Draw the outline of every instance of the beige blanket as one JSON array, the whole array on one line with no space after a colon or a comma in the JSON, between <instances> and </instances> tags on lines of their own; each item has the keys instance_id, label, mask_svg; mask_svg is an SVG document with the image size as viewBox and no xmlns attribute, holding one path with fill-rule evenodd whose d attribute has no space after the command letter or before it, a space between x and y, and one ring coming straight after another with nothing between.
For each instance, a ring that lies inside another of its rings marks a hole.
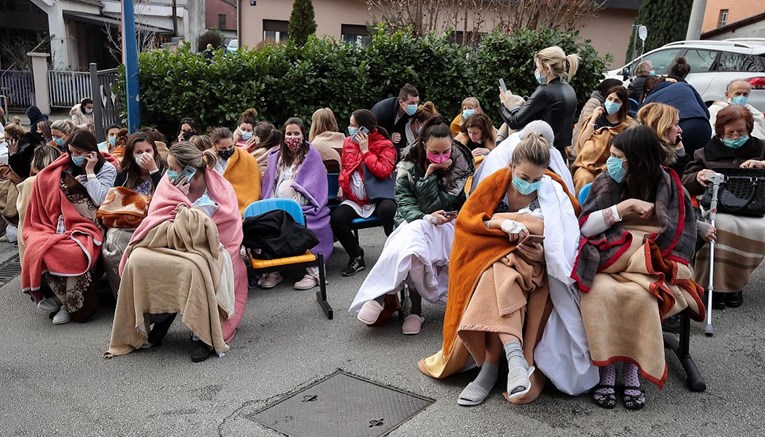
<instances>
[{"instance_id":1,"label":"beige blanket","mask_svg":"<svg viewBox=\"0 0 765 437\"><path fill-rule=\"evenodd\" d=\"M676 285L670 284L670 279L647 273L653 270L647 263L649 246L642 243L645 233L656 232L659 228L633 226L629 230L633 237L631 246L617 261L595 277L590 292L581 294L581 311L593 363L599 367L620 361L636 364L645 378L661 387L665 384L667 377L659 301L653 291L660 288L674 296L674 303L664 317L669 317L689 307L694 313L699 313L700 305L687 291ZM687 266L676 263L675 279L686 280L691 278L692 273Z\"/></svg>"},{"instance_id":2,"label":"beige blanket","mask_svg":"<svg viewBox=\"0 0 765 437\"><path fill-rule=\"evenodd\" d=\"M127 259L120 286L109 349L105 357L127 354L142 345L148 336L144 326L144 314L176 313L181 311L183 323L205 343L211 346L219 353L227 351L229 346L224 343L221 327L221 318L226 319L231 316L233 297L233 277L226 274L225 261L231 262L230 258L222 256L217 228L212 220L201 210L194 208L181 208L174 221L163 222L149 232L145 238L127 248Z\"/></svg>"}]
</instances>

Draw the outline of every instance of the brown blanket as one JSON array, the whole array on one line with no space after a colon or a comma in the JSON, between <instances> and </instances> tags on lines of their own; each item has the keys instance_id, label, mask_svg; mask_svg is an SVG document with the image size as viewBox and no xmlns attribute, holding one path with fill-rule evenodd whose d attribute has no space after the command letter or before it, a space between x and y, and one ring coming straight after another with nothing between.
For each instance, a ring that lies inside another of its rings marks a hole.
<instances>
[{"instance_id":1,"label":"brown blanket","mask_svg":"<svg viewBox=\"0 0 765 437\"><path fill-rule=\"evenodd\" d=\"M631 236L629 247L604 271L595 275L591 289L581 295L581 311L593 363L599 367L621 361L636 364L645 378L661 387L666 383L667 371L661 325L661 320L689 307L692 315L703 317L704 308L691 279L692 272L685 264L673 263L674 269L670 270L656 264L658 248L653 241L643 242L645 236L659 231L660 227L638 226L624 226Z\"/></svg>"},{"instance_id":2,"label":"brown blanket","mask_svg":"<svg viewBox=\"0 0 765 437\"><path fill-rule=\"evenodd\" d=\"M181 208L174 221L166 221L153 228L143 239L130 245L126 251L127 262L122 276L109 349L105 357L127 354L142 345L147 337L144 326L144 313L156 314L182 312L182 322L206 344L212 346L218 353L228 351L228 346L224 343L221 325L221 317L228 318L228 314L221 314L216 294L221 284L221 274L224 258L220 253L218 232L214 222L200 209Z\"/></svg>"}]
</instances>

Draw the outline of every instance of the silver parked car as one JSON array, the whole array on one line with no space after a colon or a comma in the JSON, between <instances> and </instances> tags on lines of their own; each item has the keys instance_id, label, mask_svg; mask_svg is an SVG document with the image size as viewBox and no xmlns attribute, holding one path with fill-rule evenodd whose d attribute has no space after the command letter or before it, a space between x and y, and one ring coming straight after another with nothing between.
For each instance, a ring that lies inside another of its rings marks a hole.
<instances>
[{"instance_id":1,"label":"silver parked car","mask_svg":"<svg viewBox=\"0 0 765 437\"><path fill-rule=\"evenodd\" d=\"M637 67L644 60L651 61L657 75L667 75L674 59L679 56L684 56L692 69L686 79L697 91L708 106L718 100L724 100L725 89L728 83L735 79L744 79L752 85L752 91L747 102L761 111L765 112L765 38L735 38L724 40L678 41L653 50L623 67L606 72L606 77L621 79L627 87Z\"/></svg>"}]
</instances>

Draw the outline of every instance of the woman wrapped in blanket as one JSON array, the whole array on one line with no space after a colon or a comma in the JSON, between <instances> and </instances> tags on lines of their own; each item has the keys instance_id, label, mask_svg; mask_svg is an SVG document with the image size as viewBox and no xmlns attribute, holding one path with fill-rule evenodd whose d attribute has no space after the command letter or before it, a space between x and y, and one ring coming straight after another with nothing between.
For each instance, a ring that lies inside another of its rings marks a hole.
<instances>
[{"instance_id":1,"label":"woman wrapped in blanket","mask_svg":"<svg viewBox=\"0 0 765 437\"><path fill-rule=\"evenodd\" d=\"M104 235L104 230L96 218L96 211L114 182L117 170L98 150L97 142L93 134L85 130L74 130L63 147L69 151L38 174L33 185L24 219L23 239L26 248L22 262L22 290L32 295L41 310L58 313L53 317L53 324L63 324L72 320L83 322L95 312L98 304L94 281ZM51 290L42 290L43 282Z\"/></svg>"},{"instance_id":2,"label":"woman wrapped in blanket","mask_svg":"<svg viewBox=\"0 0 765 437\"><path fill-rule=\"evenodd\" d=\"M105 358L129 353L136 349L160 346L178 312L183 313L182 322L192 331L191 360L195 362L206 360L212 351L219 354L227 351L245 309L247 294L246 268L239 254L242 237L242 221L233 187L213 167L217 159L212 151L201 152L189 142L182 141L169 148L166 177L161 179L150 204L149 213L136 230L124 254L120 265L121 281L108 352L104 353ZM150 331L144 313L155 323Z\"/></svg>"},{"instance_id":3,"label":"woman wrapped in blanket","mask_svg":"<svg viewBox=\"0 0 765 437\"><path fill-rule=\"evenodd\" d=\"M645 406L645 394L641 388L638 374L662 388L666 382L667 376L661 321L688 308L694 320L704 320L704 307L700 296L702 289L693 280L689 264L695 249L697 225L689 196L674 171L661 165L665 161L667 152L655 131L648 126L636 125L613 139L606 171L595 179L580 218L582 238L579 254L572 274L581 292L581 310L593 363L600 368L600 383L593 393L594 403L604 408L615 408L616 363L622 361L623 404L627 409L636 410Z\"/></svg>"},{"instance_id":4,"label":"woman wrapped in blanket","mask_svg":"<svg viewBox=\"0 0 765 437\"><path fill-rule=\"evenodd\" d=\"M478 405L486 399L498 380L499 361L504 354L508 363L507 391L504 396L514 404L530 403L540 394L547 376L561 391L576 395L588 390L597 383L597 372L591 364L577 301L570 276L579 238L575 209L578 205L560 178L547 170L550 162L550 150L547 142L539 132L531 132L514 148L511 166L497 171L483 181L468 199L457 219L455 240L452 252L448 302L444 321L442 350L420 361L418 367L426 375L439 379L469 369L475 364L481 367L479 374L459 395L458 404L466 406Z\"/></svg>"},{"instance_id":5,"label":"woman wrapped in blanket","mask_svg":"<svg viewBox=\"0 0 765 437\"><path fill-rule=\"evenodd\" d=\"M130 201L145 208L160 182L167 165L162 161L155 142L151 136L144 132L136 132L128 137L124 151L124 155L121 165L121 170L117 175L114 183L114 187L124 187L135 192L126 197L122 200ZM126 247L139 223L132 217L120 226L114 226L108 229L103 247L103 259L108 281L113 293L116 299L120 284L119 265Z\"/></svg>"},{"instance_id":6,"label":"woman wrapped in blanket","mask_svg":"<svg viewBox=\"0 0 765 437\"><path fill-rule=\"evenodd\" d=\"M412 282L411 295L412 304L411 313L405 320L402 329L403 334L413 335L419 333L423 322L421 303L423 297L431 303L445 303L447 295L448 268L454 233L453 221L466 198L464 189L467 178L474 172L473 160L469 150L460 144L452 142L449 126L440 116L431 118L424 124L418 142L403 149L395 186L395 197L397 208L394 220L397 227L387 240L382 253L359 290L349 310L358 313L358 319L367 325L382 324L399 306L395 294L408 277Z\"/></svg>"}]
</instances>

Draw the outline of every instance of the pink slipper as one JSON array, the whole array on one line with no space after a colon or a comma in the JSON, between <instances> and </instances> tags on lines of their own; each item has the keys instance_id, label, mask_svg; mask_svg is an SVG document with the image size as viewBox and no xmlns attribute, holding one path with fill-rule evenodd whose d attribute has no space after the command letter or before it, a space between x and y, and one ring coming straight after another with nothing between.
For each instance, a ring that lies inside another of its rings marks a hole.
<instances>
[{"instance_id":1,"label":"pink slipper","mask_svg":"<svg viewBox=\"0 0 765 437\"><path fill-rule=\"evenodd\" d=\"M411 314L406 317L402 326L402 333L405 335L414 335L418 334L421 330L422 325L425 318L415 314Z\"/></svg>"},{"instance_id":2,"label":"pink slipper","mask_svg":"<svg viewBox=\"0 0 765 437\"><path fill-rule=\"evenodd\" d=\"M372 325L376 322L383 310L384 306L374 300L371 300L364 303L359 312L357 318L362 322L368 325Z\"/></svg>"}]
</instances>

